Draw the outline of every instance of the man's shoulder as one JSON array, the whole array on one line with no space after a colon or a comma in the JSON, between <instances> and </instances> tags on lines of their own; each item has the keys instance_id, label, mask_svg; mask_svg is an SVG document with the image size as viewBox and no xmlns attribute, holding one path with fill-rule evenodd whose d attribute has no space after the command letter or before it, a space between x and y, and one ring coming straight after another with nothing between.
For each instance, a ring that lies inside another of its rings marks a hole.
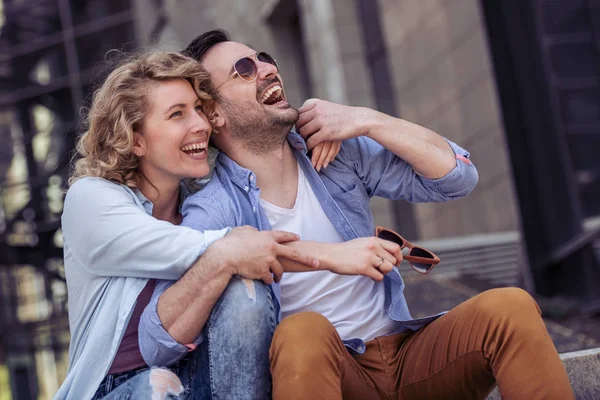
<instances>
[{"instance_id":1,"label":"man's shoulder","mask_svg":"<svg viewBox=\"0 0 600 400\"><path fill-rule=\"evenodd\" d=\"M230 226L236 226L240 214L236 210L236 204L233 198L233 194L221 180L217 174L213 175L203 188L187 197L182 204L181 210L183 217L182 225L187 226L200 231L211 230L218 230Z\"/></svg>"},{"instance_id":2,"label":"man's shoulder","mask_svg":"<svg viewBox=\"0 0 600 400\"><path fill-rule=\"evenodd\" d=\"M222 179L215 171L210 179L201 189L187 197L183 202L184 206L191 205L200 205L204 208L213 208L226 202L231 199L231 195L228 191L223 183Z\"/></svg>"},{"instance_id":3,"label":"man's shoulder","mask_svg":"<svg viewBox=\"0 0 600 400\"><path fill-rule=\"evenodd\" d=\"M216 174L213 174L211 178L198 190L192 193L184 199L184 202L188 202L193 201L200 199L208 199L212 198L220 193L225 192L225 189L222 184L219 178Z\"/></svg>"}]
</instances>

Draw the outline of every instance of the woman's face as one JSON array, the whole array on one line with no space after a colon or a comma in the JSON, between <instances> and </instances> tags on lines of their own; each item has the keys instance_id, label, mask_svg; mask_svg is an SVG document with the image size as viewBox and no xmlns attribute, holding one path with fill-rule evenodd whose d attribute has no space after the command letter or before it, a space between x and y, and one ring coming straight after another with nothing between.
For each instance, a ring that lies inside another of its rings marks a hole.
<instances>
[{"instance_id":1,"label":"woman's face","mask_svg":"<svg viewBox=\"0 0 600 400\"><path fill-rule=\"evenodd\" d=\"M136 132L136 144L134 151L137 155L144 154L140 159L141 169L147 179L154 184L169 183L177 183L184 178L200 178L208 174L209 168L207 160L208 144L211 132L211 127L206 116L201 109L201 103L191 85L184 78L170 81L160 82L150 87L147 94L149 109L144 120L141 132Z\"/></svg>"}]
</instances>

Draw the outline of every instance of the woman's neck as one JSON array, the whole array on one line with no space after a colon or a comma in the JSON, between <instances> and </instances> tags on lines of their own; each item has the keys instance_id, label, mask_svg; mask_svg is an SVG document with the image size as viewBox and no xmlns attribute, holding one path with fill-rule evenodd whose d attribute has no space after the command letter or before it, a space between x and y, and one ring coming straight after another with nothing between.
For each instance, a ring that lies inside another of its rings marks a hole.
<instances>
[{"instance_id":1,"label":"woman's neck","mask_svg":"<svg viewBox=\"0 0 600 400\"><path fill-rule=\"evenodd\" d=\"M181 223L181 217L179 213L179 195L180 191L179 186L179 182L168 185L157 185L146 180L143 179L139 186L139 189L145 197L153 203L153 209L152 214L155 218L177 224Z\"/></svg>"}]
</instances>

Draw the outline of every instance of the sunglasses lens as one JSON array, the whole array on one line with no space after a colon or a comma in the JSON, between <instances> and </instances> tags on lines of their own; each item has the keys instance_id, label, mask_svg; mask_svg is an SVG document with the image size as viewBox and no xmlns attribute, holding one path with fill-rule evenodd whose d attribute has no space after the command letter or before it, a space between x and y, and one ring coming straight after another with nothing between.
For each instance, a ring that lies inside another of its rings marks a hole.
<instances>
[{"instance_id":1,"label":"sunglasses lens","mask_svg":"<svg viewBox=\"0 0 600 400\"><path fill-rule=\"evenodd\" d=\"M382 230L384 231L379 232L378 237L378 238L392 242L397 244L401 246L402 248L404 245L404 241L400 237L393 233L388 231Z\"/></svg>"},{"instance_id":2,"label":"sunglasses lens","mask_svg":"<svg viewBox=\"0 0 600 400\"><path fill-rule=\"evenodd\" d=\"M248 57L244 57L236 62L234 68L237 73L243 80L250 81L254 80L256 76L257 72L257 68L255 63L252 59Z\"/></svg>"},{"instance_id":3,"label":"sunglasses lens","mask_svg":"<svg viewBox=\"0 0 600 400\"><path fill-rule=\"evenodd\" d=\"M278 70L278 66L275 59L268 54L264 52L261 52L257 54L257 59L261 62L268 63L275 66Z\"/></svg>"},{"instance_id":4,"label":"sunglasses lens","mask_svg":"<svg viewBox=\"0 0 600 400\"><path fill-rule=\"evenodd\" d=\"M433 254L426 250L421 248L414 248L410 250L409 255L418 257L434 259ZM412 261L411 264L418 272L425 273L429 272L434 266L434 264L432 264L417 262Z\"/></svg>"}]
</instances>

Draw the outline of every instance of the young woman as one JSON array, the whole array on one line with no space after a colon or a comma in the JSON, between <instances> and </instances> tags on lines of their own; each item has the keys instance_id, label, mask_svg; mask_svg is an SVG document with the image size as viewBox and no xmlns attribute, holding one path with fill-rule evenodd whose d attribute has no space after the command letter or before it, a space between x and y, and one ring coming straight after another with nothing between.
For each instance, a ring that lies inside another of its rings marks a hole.
<instances>
[{"instance_id":1,"label":"young woman","mask_svg":"<svg viewBox=\"0 0 600 400\"><path fill-rule=\"evenodd\" d=\"M179 182L184 178L200 178L209 174L208 143L211 133L211 98L202 90L209 76L195 60L176 53L153 52L127 60L112 72L94 95L87 119L87 130L77 142L78 158L71 175L62 218L65 269L68 290L71 339L67 378L56 395L56 399L142 398L163 399L182 395L184 387L175 374L167 370L147 368L140 354L137 335L137 326L141 312L148 302L157 279L177 280L188 270L210 283L212 279L225 285L204 285L209 312L234 275L272 282L272 272L282 267L266 261L291 258L310 267L314 260L281 244L298 239L295 235L283 232L261 232L248 228L228 229L203 233L180 226L179 202L183 193ZM275 310L260 303L256 311L274 320ZM263 284L264 297L271 295Z\"/></svg>"}]
</instances>

